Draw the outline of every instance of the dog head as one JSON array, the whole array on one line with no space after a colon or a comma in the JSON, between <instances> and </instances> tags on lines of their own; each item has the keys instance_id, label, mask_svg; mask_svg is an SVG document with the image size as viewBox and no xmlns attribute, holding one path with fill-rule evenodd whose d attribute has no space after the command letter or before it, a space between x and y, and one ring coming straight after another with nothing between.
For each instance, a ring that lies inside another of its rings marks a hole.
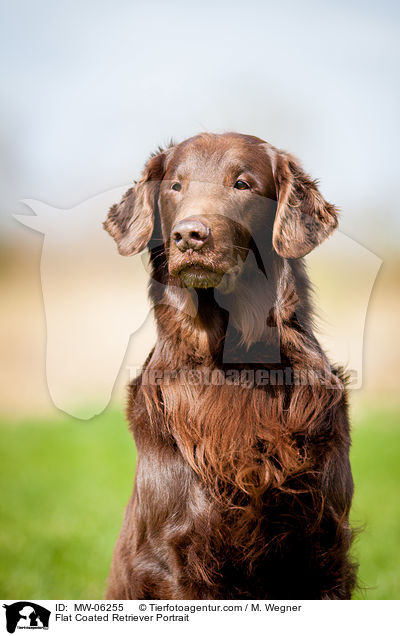
<instances>
[{"instance_id":1,"label":"dog head","mask_svg":"<svg viewBox=\"0 0 400 636\"><path fill-rule=\"evenodd\" d=\"M287 259L296 259L304 256L331 234L338 224L336 208L324 200L315 183L302 169L298 161L292 156L255 137L233 133L213 134L204 133L154 154L146 164L140 181L126 193L121 202L112 207L105 222L105 229L115 238L121 255L132 255L149 246L162 242L167 258L169 276L184 286L198 288L217 287L228 273L237 273L251 247L259 252L266 251Z\"/></svg>"}]
</instances>

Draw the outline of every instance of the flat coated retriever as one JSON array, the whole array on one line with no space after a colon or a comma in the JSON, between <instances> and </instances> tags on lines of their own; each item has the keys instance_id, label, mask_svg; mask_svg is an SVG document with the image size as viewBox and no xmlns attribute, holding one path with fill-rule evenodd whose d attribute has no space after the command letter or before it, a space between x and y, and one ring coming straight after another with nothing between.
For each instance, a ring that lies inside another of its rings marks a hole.
<instances>
[{"instance_id":1,"label":"flat coated retriever","mask_svg":"<svg viewBox=\"0 0 400 636\"><path fill-rule=\"evenodd\" d=\"M151 155L139 182L110 211L104 225L123 255L134 255L148 246L152 271L150 290L158 331L157 341L144 366L142 374L129 385L128 417L138 451L136 481L113 557L107 595L108 599L350 599L356 581L356 568L349 556L352 534L348 520L353 488L349 456L350 439L344 374L330 364L313 334L308 279L302 258L337 228L337 210L325 200L294 157L255 137L236 133L214 134L204 133Z\"/></svg>"}]
</instances>

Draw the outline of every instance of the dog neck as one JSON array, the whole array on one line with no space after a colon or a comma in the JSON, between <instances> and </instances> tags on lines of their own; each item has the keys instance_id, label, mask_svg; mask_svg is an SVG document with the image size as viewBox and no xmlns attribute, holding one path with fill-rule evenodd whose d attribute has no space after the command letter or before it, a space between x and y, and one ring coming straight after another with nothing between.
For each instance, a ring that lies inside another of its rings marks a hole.
<instances>
[{"instance_id":1,"label":"dog neck","mask_svg":"<svg viewBox=\"0 0 400 636\"><path fill-rule=\"evenodd\" d=\"M170 364L193 367L206 365L216 367L229 363L260 364L267 366L304 366L305 358L313 368L323 369L324 373L330 373L330 367L312 332L311 305L309 299L309 283L304 264L301 260L289 261L273 255L270 259L264 272L249 258L230 293L223 293L219 288L201 289L185 289L180 282L169 275L166 257L158 253L153 259L153 274L150 285L150 296L153 303L159 337L157 346L160 350L158 357L165 360L166 366ZM304 357L305 349L309 355Z\"/></svg>"}]
</instances>

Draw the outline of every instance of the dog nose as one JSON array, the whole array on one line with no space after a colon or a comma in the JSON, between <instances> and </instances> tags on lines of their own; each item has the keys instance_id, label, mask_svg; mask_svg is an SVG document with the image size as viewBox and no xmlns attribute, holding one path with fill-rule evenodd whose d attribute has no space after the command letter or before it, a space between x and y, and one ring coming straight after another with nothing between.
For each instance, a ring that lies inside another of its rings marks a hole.
<instances>
[{"instance_id":1,"label":"dog nose","mask_svg":"<svg viewBox=\"0 0 400 636\"><path fill-rule=\"evenodd\" d=\"M211 229L198 219L183 219L176 224L172 230L172 238L179 250L183 252L189 249L200 250L209 238Z\"/></svg>"}]
</instances>

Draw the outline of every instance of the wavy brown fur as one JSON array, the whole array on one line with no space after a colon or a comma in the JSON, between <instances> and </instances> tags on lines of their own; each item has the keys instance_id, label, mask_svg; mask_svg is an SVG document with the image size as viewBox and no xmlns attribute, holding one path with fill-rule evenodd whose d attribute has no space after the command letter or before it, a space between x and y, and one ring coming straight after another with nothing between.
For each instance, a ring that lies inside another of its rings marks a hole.
<instances>
[{"instance_id":1,"label":"wavy brown fur","mask_svg":"<svg viewBox=\"0 0 400 636\"><path fill-rule=\"evenodd\" d=\"M349 458L349 428L344 377L331 367L313 335L307 276L302 259L288 259L271 249L273 226L265 221L264 251L260 249L265 274L258 282L259 268L241 272L233 290L218 304L215 289L184 290L177 276L171 273L172 247L163 222L164 244L150 246L153 271L150 288L158 329L157 343L147 360L142 374L129 387L128 416L138 449L138 463L134 490L114 554L107 598L206 599L228 598L303 599L348 599L355 584L355 568L348 556L351 540L348 518L353 489ZM307 383L226 383L214 385L203 378L228 372L247 373L263 370L281 379L289 372L307 379ZM316 188L301 172L294 189ZM161 232L162 213L155 200L156 224L153 237ZM271 348L278 341L279 361L268 362ZM280 220L291 217L288 204L280 214ZM274 243L284 240L274 224ZM329 225L334 226L332 206L328 207ZM165 161L160 154L151 159L153 173L155 161ZM233 135L228 140L233 149L238 136ZM307 236L311 245L323 239ZM269 149L279 155L275 165L282 161L282 152ZM215 152L219 151L218 136L214 136ZM180 289L180 304L172 301ZM198 308L196 313L187 309L191 303ZM320 227L321 237L331 231ZM247 138L250 153L254 138ZM156 383L148 379L157 376L163 379ZM324 200L318 192L318 209ZM212 135L203 142L212 146ZM161 179L169 172L164 164ZM118 210L111 211L113 221Z\"/></svg>"}]
</instances>

